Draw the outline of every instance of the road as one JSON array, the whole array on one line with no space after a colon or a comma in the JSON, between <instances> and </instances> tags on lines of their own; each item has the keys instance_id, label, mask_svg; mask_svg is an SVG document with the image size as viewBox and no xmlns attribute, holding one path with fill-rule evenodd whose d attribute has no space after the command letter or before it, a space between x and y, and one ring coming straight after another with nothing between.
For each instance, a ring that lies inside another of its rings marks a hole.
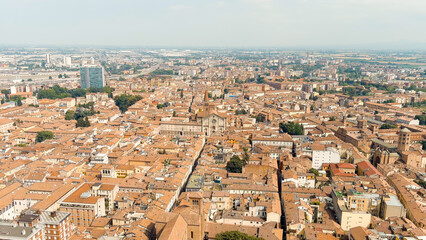
<instances>
[{"instance_id":1,"label":"road","mask_svg":"<svg viewBox=\"0 0 426 240\"><path fill-rule=\"evenodd\" d=\"M125 75L124 77L127 78L132 78L136 77L140 75L145 75L150 73L158 69L160 65L161 64L157 64L153 66L152 67L140 70L141 71L136 74ZM109 77L108 78L112 80L116 80L124 76L120 75L113 75Z\"/></svg>"}]
</instances>

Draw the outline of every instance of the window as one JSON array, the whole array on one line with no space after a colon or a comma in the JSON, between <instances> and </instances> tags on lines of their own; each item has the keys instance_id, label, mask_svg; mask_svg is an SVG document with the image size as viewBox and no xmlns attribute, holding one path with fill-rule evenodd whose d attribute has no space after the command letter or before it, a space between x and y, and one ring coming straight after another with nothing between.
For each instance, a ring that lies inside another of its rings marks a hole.
<instances>
[{"instance_id":1,"label":"window","mask_svg":"<svg viewBox=\"0 0 426 240\"><path fill-rule=\"evenodd\" d=\"M191 232L191 239L195 238L194 237L194 234L192 230Z\"/></svg>"}]
</instances>

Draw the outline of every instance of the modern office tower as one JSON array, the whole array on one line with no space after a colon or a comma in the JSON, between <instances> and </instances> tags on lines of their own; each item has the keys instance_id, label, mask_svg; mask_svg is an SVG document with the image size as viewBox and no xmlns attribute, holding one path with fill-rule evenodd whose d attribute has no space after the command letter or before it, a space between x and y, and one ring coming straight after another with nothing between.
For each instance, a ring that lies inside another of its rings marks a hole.
<instances>
[{"instance_id":1,"label":"modern office tower","mask_svg":"<svg viewBox=\"0 0 426 240\"><path fill-rule=\"evenodd\" d=\"M80 68L81 86L83 88L91 88L89 87L97 88L101 88L105 86L104 71L102 67L100 66L90 65L92 66L85 66Z\"/></svg>"}]
</instances>

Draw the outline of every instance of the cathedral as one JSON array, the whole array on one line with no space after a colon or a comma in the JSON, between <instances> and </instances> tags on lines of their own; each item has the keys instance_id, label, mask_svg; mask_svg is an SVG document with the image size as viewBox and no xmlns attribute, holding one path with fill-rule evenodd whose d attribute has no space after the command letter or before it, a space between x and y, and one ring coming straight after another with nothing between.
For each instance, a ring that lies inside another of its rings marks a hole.
<instances>
[{"instance_id":1,"label":"cathedral","mask_svg":"<svg viewBox=\"0 0 426 240\"><path fill-rule=\"evenodd\" d=\"M206 90L204 97L204 101L200 109L192 116L186 121L181 122L173 121L164 121L160 123L160 134L170 136L198 136L202 135L209 136L216 132L224 132L226 129L227 118L226 114L221 113L217 112L217 108L214 104L209 102L208 92Z\"/></svg>"},{"instance_id":2,"label":"cathedral","mask_svg":"<svg viewBox=\"0 0 426 240\"><path fill-rule=\"evenodd\" d=\"M426 157L423 157L423 154L421 150L412 148L411 145L411 131L406 128L400 130L398 138L398 144L396 148L391 146L386 148L376 148L376 149L373 155L372 161L374 165L381 164L393 164L398 161L400 161L406 164L411 167L424 168L426 164Z\"/></svg>"},{"instance_id":3,"label":"cathedral","mask_svg":"<svg viewBox=\"0 0 426 240\"><path fill-rule=\"evenodd\" d=\"M226 128L226 115L224 114L219 113L216 111L216 107L214 104L210 103L209 102L208 92L206 90L204 97L204 104L202 108L200 109L196 115L196 121L200 124L205 135L210 136L212 133L217 132L224 132Z\"/></svg>"}]
</instances>

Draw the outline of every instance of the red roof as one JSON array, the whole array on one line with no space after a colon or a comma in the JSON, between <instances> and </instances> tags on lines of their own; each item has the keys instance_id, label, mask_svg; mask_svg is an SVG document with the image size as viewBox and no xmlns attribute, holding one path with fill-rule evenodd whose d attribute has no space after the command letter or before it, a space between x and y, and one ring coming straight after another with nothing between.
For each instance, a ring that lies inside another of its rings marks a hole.
<instances>
[{"instance_id":1,"label":"red roof","mask_svg":"<svg viewBox=\"0 0 426 240\"><path fill-rule=\"evenodd\" d=\"M369 176L377 174L377 175L382 176L384 176L368 161L362 161L357 164L359 169L361 169L364 175Z\"/></svg>"}]
</instances>

